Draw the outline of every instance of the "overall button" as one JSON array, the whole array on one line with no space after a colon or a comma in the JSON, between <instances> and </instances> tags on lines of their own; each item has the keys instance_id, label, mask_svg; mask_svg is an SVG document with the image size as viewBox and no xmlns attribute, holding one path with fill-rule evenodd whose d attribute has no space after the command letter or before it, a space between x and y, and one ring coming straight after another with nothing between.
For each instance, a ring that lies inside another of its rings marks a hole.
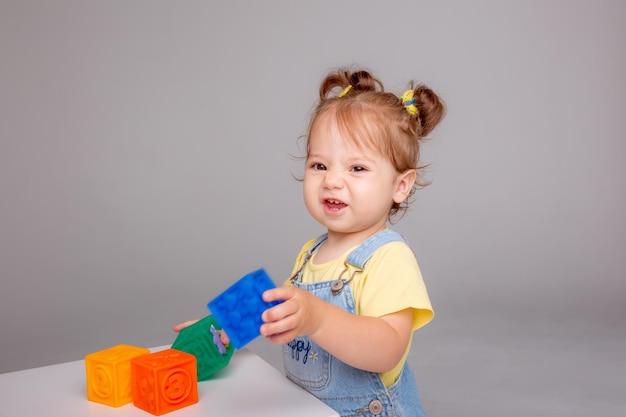
<instances>
[{"instance_id":1,"label":"overall button","mask_svg":"<svg viewBox=\"0 0 626 417\"><path fill-rule=\"evenodd\" d=\"M368 408L369 412L374 415L378 415L382 413L383 409L383 405L381 401L376 399L377 400L373 400L369 403Z\"/></svg>"},{"instance_id":2,"label":"overall button","mask_svg":"<svg viewBox=\"0 0 626 417\"><path fill-rule=\"evenodd\" d=\"M331 289L333 294L335 295L339 294L342 290L344 286L344 281L341 279L337 279L331 283Z\"/></svg>"}]
</instances>

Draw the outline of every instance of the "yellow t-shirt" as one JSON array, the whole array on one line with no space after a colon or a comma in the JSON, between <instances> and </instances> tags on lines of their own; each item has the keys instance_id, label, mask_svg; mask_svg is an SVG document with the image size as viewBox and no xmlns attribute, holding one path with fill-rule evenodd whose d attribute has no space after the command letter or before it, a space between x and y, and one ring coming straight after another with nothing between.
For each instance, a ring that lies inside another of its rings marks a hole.
<instances>
[{"instance_id":1,"label":"yellow t-shirt","mask_svg":"<svg viewBox=\"0 0 626 417\"><path fill-rule=\"evenodd\" d=\"M409 308L413 308L413 327L414 331L428 323L434 315L430 300L416 259L411 249L404 242L392 242L384 245L375 252L368 262L363 272L357 272L349 283L355 300L356 314L366 316L379 317ZM345 268L346 257L357 247L353 247L336 260L321 264L315 264L315 253L302 271L302 283L310 283L334 280L340 277ZM391 371L380 374L384 384L388 387L396 381L405 362L411 346L411 340L402 359ZM293 274L301 267L305 254L315 240L311 240L304 245L298 255L292 273ZM350 266L341 278L349 279L356 268ZM287 280L285 285L291 285L291 281Z\"/></svg>"}]
</instances>

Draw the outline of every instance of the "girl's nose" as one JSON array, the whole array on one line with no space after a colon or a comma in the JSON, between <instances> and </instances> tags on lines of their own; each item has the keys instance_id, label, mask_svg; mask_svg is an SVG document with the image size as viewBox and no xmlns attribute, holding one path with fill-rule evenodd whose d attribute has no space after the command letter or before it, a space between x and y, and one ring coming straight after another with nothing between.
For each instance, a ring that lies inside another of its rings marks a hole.
<instances>
[{"instance_id":1,"label":"girl's nose","mask_svg":"<svg viewBox=\"0 0 626 417\"><path fill-rule=\"evenodd\" d=\"M324 181L324 186L327 188L339 188L343 185L344 181L343 182L343 177L340 172L329 170L325 172Z\"/></svg>"}]
</instances>

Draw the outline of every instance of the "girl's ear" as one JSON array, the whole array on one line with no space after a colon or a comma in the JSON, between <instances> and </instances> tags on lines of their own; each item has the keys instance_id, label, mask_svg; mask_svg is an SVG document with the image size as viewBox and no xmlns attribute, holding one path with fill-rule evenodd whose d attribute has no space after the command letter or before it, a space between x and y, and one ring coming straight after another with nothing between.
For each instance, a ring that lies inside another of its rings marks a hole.
<instances>
[{"instance_id":1,"label":"girl's ear","mask_svg":"<svg viewBox=\"0 0 626 417\"><path fill-rule=\"evenodd\" d=\"M410 169L406 171L397 175L394 186L394 190L393 199L395 203L402 203L408 198L417 178L417 174L415 169Z\"/></svg>"}]
</instances>

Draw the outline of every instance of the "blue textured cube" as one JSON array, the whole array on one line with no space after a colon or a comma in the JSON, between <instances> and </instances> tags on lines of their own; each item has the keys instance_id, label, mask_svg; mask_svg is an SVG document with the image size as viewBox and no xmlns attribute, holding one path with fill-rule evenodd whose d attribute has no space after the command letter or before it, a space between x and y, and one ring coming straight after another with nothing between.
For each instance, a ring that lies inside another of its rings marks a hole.
<instances>
[{"instance_id":1,"label":"blue textured cube","mask_svg":"<svg viewBox=\"0 0 626 417\"><path fill-rule=\"evenodd\" d=\"M280 303L280 301L268 303L262 300L262 292L275 287L274 283L262 268L246 275L210 302L208 307L214 318L224 330L235 348L240 349L255 338L260 335L260 327L263 323L261 317L262 313L269 308Z\"/></svg>"}]
</instances>

